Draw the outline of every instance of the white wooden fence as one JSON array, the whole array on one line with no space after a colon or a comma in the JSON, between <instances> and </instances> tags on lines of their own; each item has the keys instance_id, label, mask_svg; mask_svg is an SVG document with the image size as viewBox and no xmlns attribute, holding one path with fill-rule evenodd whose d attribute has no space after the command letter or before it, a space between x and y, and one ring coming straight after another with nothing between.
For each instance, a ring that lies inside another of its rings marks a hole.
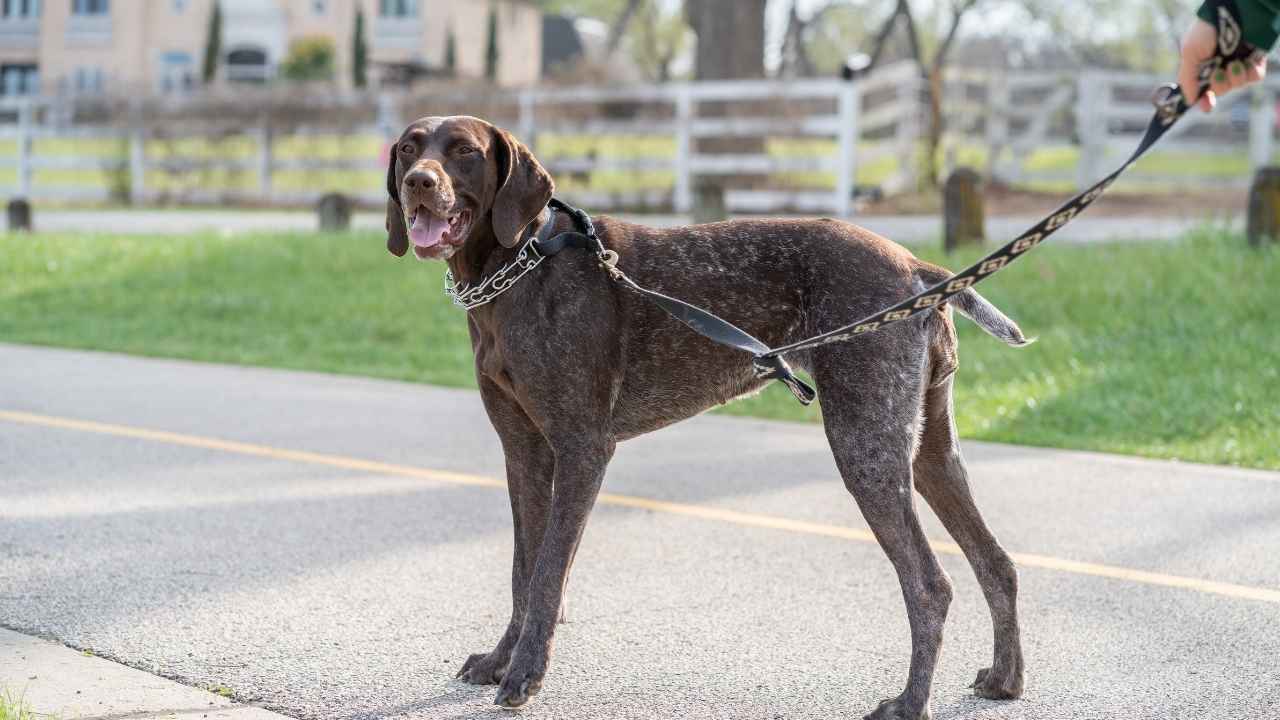
<instances>
[{"instance_id":1,"label":"white wooden fence","mask_svg":"<svg viewBox=\"0 0 1280 720\"><path fill-rule=\"evenodd\" d=\"M998 73L957 70L948 75L946 156L952 163L962 147L984 146L987 175L1011 185L1038 184L1088 186L1113 169L1135 149L1153 113L1150 97L1155 88L1169 79L1146 74L1095 70L1052 72ZM1171 155L1175 161L1156 171L1145 170L1141 162L1125 178L1126 185L1156 188L1199 186L1208 183L1246 188L1253 170L1275 162L1274 145L1280 79L1270 78L1264 83L1226 96L1214 112L1207 114L1195 110L1183 117L1152 152ZM1065 150L1079 157L1072 168L1049 162L1031 163L1033 155L1048 156Z\"/></svg>"},{"instance_id":2,"label":"white wooden fence","mask_svg":"<svg viewBox=\"0 0 1280 720\"><path fill-rule=\"evenodd\" d=\"M690 211L698 178L732 175L768 176L768 184L725 194L729 210L752 212L798 211L852 215L856 185L873 185L889 193L914 186L927 119L922 82L912 64L888 65L854 84L837 80L737 81L622 87L541 88L483 96L484 107L505 107L495 119L530 144L557 177L586 178L565 194L590 207ZM165 202L284 204L310 203L325 191L339 190L371 204L382 201L384 165L375 152L325 158L278 152L282 131L267 124L241 132L253 150L225 157L216 152L192 158L154 152L156 140L140 127L72 123L56 103L39 99L0 102L0 145L13 148L9 155L0 150L0 197L25 197L39 201L98 202L113 199L112 189L92 180L114 172L114 197L138 203ZM1100 176L1132 149L1150 117L1149 93L1163 79L1130 73L1075 72L985 73L956 69L948 75L944 153L948 165L981 155L988 175L1014 185L1044 183L1083 186ZM1222 108L1209 116L1194 112L1161 142L1160 151L1186 155L1178 173L1140 171L1131 176L1159 184L1248 183L1248 169L1273 162L1277 80L1228 97ZM400 130L406 116L474 107L475 96L453 91L415 100L384 96L367 102L369 119L354 135L387 140ZM541 152L540 139L611 136L626 144L661 138L660 149L646 154ZM188 187L177 191L148 181L160 172L177 178L198 168L235 175L240 181L219 187ZM590 176L599 173L655 173L670 181L639 189L596 189ZM297 174L347 173L336 186L284 187L277 182L281 171ZM113 152L37 152L51 140L102 143ZM738 138L752 150L738 153L700 152L697 145L703 138ZM1240 172L1201 173L1196 159L1216 155L1239 158ZM760 138L812 141L807 152L760 150ZM294 135L354 134L318 123L289 130ZM1036 160L1056 150L1078 157L1073 166ZM711 115L707 104L734 103L732 114Z\"/></svg>"}]
</instances>

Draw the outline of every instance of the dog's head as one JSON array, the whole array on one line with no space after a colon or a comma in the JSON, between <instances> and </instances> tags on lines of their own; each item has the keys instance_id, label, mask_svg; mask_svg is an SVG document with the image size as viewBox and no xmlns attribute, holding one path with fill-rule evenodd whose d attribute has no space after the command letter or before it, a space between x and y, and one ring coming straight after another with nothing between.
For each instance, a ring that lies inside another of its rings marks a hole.
<instances>
[{"instance_id":1,"label":"dog's head","mask_svg":"<svg viewBox=\"0 0 1280 720\"><path fill-rule=\"evenodd\" d=\"M446 260L467 243L491 236L507 248L518 244L526 227L537 218L553 194L554 184L549 174L525 147L504 130L474 117L425 117L409 125L391 150L387 178L388 201L386 222L388 251L402 257L411 245L417 258Z\"/></svg>"}]
</instances>

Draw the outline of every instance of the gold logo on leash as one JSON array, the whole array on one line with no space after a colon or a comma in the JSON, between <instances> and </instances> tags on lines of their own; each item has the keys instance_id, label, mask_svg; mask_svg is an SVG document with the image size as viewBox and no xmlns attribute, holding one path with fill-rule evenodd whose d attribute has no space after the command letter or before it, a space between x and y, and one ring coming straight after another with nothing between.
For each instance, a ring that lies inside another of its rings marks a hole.
<instances>
[{"instance_id":1,"label":"gold logo on leash","mask_svg":"<svg viewBox=\"0 0 1280 720\"><path fill-rule=\"evenodd\" d=\"M979 267L978 272L979 274L984 275L992 273L1004 267L1008 260L1008 258L1002 256L986 261Z\"/></svg>"}]
</instances>

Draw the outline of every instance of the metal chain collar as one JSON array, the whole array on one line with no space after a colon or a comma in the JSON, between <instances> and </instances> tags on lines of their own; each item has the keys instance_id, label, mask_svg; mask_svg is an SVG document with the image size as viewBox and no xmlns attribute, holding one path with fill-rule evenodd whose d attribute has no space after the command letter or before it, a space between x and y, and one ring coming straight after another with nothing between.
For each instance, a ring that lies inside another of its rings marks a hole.
<instances>
[{"instance_id":1,"label":"metal chain collar","mask_svg":"<svg viewBox=\"0 0 1280 720\"><path fill-rule=\"evenodd\" d=\"M536 246L537 237L530 237L522 246L514 259L506 263L478 284L474 285L455 283L452 271L446 271L444 278L444 292L456 306L469 310L482 306L490 302L514 285L519 279L543 261L545 257Z\"/></svg>"}]
</instances>

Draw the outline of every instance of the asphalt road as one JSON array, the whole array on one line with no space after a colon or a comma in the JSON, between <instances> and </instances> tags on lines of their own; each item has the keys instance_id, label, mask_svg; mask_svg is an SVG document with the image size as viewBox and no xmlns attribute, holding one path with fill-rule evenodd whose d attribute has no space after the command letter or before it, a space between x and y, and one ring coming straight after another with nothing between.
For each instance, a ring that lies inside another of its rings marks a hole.
<instances>
[{"instance_id":1,"label":"asphalt road","mask_svg":"<svg viewBox=\"0 0 1280 720\"><path fill-rule=\"evenodd\" d=\"M0 345L0 626L53 638L190 684L230 687L239 698L303 718L502 718L490 688L472 688L451 679L465 656L491 647L509 614L510 521L498 445L475 394L400 383ZM631 441L620 448L576 563L570 589L570 624L562 626L546 688L522 714L527 718L856 718L902 687L908 656L907 622L895 578L838 479L819 428L711 416ZM990 624L976 582L931 515L926 526L957 586L934 690L935 718L1280 718L1280 474L973 443L966 446L980 506L1021 567L1023 633L1029 673L1025 700L1002 703L973 699L964 687L990 658Z\"/></svg>"}]
</instances>

